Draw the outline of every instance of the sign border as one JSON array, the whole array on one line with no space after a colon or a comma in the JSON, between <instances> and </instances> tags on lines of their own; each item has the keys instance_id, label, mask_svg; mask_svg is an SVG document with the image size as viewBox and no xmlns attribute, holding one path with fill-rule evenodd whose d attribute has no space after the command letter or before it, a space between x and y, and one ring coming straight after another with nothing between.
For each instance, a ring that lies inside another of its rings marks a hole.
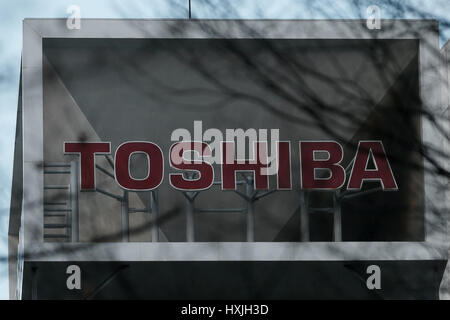
<instances>
[{"instance_id":1,"label":"sign border","mask_svg":"<svg viewBox=\"0 0 450 320\"><path fill-rule=\"evenodd\" d=\"M418 242L207 242L186 243L182 242L88 243L48 243L43 241L43 58L43 38L130 38L135 39L158 38L202 38L255 39L259 38L286 39L419 39L420 93L424 105L441 115L444 108L440 101L439 54L438 21L434 20L381 20L382 30L367 30L366 20L235 20L97 19L81 19L81 29L68 30L65 19L24 19L23 24L22 89L23 115L23 174L24 180L22 221L25 261L263 261L286 261L399 260L446 260L448 255L447 222L444 209L446 200L445 190L436 186L436 180L443 181L429 173L425 173L425 241ZM428 119L422 116L422 138L424 143L436 144L436 130Z\"/></svg>"}]
</instances>

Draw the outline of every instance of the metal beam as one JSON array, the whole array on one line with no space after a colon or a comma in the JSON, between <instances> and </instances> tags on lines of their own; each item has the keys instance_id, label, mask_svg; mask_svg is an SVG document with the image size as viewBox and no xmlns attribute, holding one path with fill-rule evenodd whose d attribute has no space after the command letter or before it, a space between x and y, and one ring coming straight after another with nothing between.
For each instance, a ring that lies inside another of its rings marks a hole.
<instances>
[{"instance_id":1,"label":"metal beam","mask_svg":"<svg viewBox=\"0 0 450 320\"><path fill-rule=\"evenodd\" d=\"M129 210L128 191L124 190L121 205L121 212L122 232L122 241L125 242L129 242Z\"/></svg>"},{"instance_id":2,"label":"metal beam","mask_svg":"<svg viewBox=\"0 0 450 320\"><path fill-rule=\"evenodd\" d=\"M253 201L254 191L253 178L248 176L247 181L246 187L247 207L247 242L254 242L255 235L254 228L255 228L254 223L255 219L254 214L254 205Z\"/></svg>"},{"instance_id":3,"label":"metal beam","mask_svg":"<svg viewBox=\"0 0 450 320\"><path fill-rule=\"evenodd\" d=\"M342 241L342 230L341 209L341 205L340 200L337 194L338 193L333 193L333 204L334 208L333 219L333 237L335 242L338 242Z\"/></svg>"},{"instance_id":4,"label":"metal beam","mask_svg":"<svg viewBox=\"0 0 450 320\"><path fill-rule=\"evenodd\" d=\"M194 199L192 198L187 197L187 205L186 226L186 234L187 242L194 242L195 240L195 216Z\"/></svg>"},{"instance_id":5,"label":"metal beam","mask_svg":"<svg viewBox=\"0 0 450 320\"><path fill-rule=\"evenodd\" d=\"M307 191L300 191L300 239L302 242L306 242L310 240L309 231L309 222L308 201L308 196Z\"/></svg>"},{"instance_id":6,"label":"metal beam","mask_svg":"<svg viewBox=\"0 0 450 320\"><path fill-rule=\"evenodd\" d=\"M78 181L79 177L78 170L78 160L73 160L70 164L71 171L70 180L70 196L71 208L70 215L71 221L70 219L71 229L71 242L79 242L79 220L78 197L78 192L79 188Z\"/></svg>"},{"instance_id":7,"label":"metal beam","mask_svg":"<svg viewBox=\"0 0 450 320\"><path fill-rule=\"evenodd\" d=\"M159 242L159 228L158 224L159 214L158 191L154 190L150 192L150 200L151 204L150 204L152 219L152 230L151 228L152 236L152 242Z\"/></svg>"}]
</instances>

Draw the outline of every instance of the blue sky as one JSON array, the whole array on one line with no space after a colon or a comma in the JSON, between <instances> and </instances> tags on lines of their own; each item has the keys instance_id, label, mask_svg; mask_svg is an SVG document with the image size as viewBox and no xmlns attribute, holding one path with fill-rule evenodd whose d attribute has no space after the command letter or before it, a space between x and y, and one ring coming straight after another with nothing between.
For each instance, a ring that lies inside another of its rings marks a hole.
<instances>
[{"instance_id":1,"label":"blue sky","mask_svg":"<svg viewBox=\"0 0 450 320\"><path fill-rule=\"evenodd\" d=\"M67 17L66 9L71 5L78 5L81 10L81 18L187 18L188 0L45 0L0 0L1 7L0 14L0 100L0 150L2 157L0 161L0 257L7 257L7 239L13 152L22 41L22 19L27 18L44 18ZM355 9L350 0L326 0L318 1L296 0L211 0L192 0L192 13L194 18L264 18L279 19L358 18L365 17L365 8L374 3L381 8L382 18L416 18L427 17L450 21L450 0L434 0L430 1L408 0L389 1L385 0L373 1L360 0L360 8ZM8 282L7 263L0 263L0 299L8 299ZM450 37L450 29L446 24L441 24L441 45ZM386 4L390 2L401 3L401 8Z\"/></svg>"}]
</instances>

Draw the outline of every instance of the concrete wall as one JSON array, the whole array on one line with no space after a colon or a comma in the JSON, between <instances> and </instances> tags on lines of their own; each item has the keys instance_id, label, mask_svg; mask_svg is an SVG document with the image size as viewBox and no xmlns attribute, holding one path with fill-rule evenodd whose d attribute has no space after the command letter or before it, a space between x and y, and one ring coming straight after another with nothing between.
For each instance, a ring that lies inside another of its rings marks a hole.
<instances>
[{"instance_id":1,"label":"concrete wall","mask_svg":"<svg viewBox=\"0 0 450 320\"><path fill-rule=\"evenodd\" d=\"M450 40L441 48L441 56L442 60L441 69L441 92L443 109L444 111L442 115L443 125L446 131L450 136ZM441 299L450 300L450 264L447 265L441 285L440 296ZM450 141L446 139L444 141L444 149L446 154L449 155L450 153ZM446 206L448 211L450 207L450 190L447 194L447 201ZM450 171L450 162L446 160L446 169ZM448 230L450 231L450 220L448 220L447 225ZM449 179L447 179L447 186L449 186L448 183ZM447 217L450 219L450 216Z\"/></svg>"},{"instance_id":2,"label":"concrete wall","mask_svg":"<svg viewBox=\"0 0 450 320\"><path fill-rule=\"evenodd\" d=\"M10 211L8 235L8 249L9 283L9 293L10 299L16 299L17 282L19 278L17 265L18 259L19 234L21 226L22 211L23 183L23 164L22 121L22 78L20 82L18 98L18 105L16 125L15 145L14 149L13 172Z\"/></svg>"}]
</instances>

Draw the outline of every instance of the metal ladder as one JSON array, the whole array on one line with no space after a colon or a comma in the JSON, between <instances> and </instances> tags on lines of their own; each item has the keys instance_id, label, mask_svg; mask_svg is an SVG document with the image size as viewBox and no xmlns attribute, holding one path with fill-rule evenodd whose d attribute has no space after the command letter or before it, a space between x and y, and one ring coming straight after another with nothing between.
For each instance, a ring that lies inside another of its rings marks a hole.
<instances>
[{"instance_id":1,"label":"metal ladder","mask_svg":"<svg viewBox=\"0 0 450 320\"><path fill-rule=\"evenodd\" d=\"M64 175L70 175L70 183L66 185L44 185L44 190L67 190L67 201L57 201L53 200L47 201L44 200L44 225L43 234L44 240L52 239L61 240L68 242L79 242L78 229L79 225L78 216L78 161L73 161L69 163L62 163L52 162L44 164L44 174L49 175L63 174ZM46 223L46 218L54 218L56 217L63 218L63 223ZM45 233L49 230L62 230L64 233Z\"/></svg>"},{"instance_id":2,"label":"metal ladder","mask_svg":"<svg viewBox=\"0 0 450 320\"><path fill-rule=\"evenodd\" d=\"M49 162L44 164L44 174L59 174L70 175L70 183L66 185L45 185L43 190L67 190L68 196L67 201L44 201L44 240L61 240L67 242L79 242L79 215L78 196L79 188L78 179L79 175L78 160L74 160L69 163ZM159 242L158 215L159 211L157 190L150 191L150 199L148 205L144 208L129 208L129 191L123 190L122 195L116 195L97 187L95 191L121 202L121 220L122 226L121 230L123 242L129 242L129 213L146 212L152 215L152 223L151 228L152 238L152 242ZM113 179L115 178L113 173L97 164L96 169ZM59 218L63 218L63 222L59 223L46 223L46 218ZM105 157L113 170L114 168L114 162L109 156L105 155ZM62 230L64 233L45 233L49 230Z\"/></svg>"}]
</instances>

